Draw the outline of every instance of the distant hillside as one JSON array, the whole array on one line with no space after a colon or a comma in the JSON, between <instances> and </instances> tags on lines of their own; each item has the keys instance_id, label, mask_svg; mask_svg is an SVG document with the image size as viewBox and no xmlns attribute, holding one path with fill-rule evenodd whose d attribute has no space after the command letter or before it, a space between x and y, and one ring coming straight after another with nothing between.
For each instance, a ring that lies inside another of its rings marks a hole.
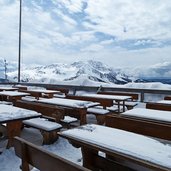
<instances>
[{"instance_id":1,"label":"distant hillside","mask_svg":"<svg viewBox=\"0 0 171 171\"><path fill-rule=\"evenodd\" d=\"M171 63L167 62L150 66L131 68L113 68L103 64L102 62L90 60L85 62L81 61L70 64L56 63L49 65L22 65L21 76L21 80L24 82L38 82L64 84L73 84L86 85L91 84L92 81L98 84L103 84L107 83L112 84L125 84L131 82L160 82L164 83L171 84ZM17 74L18 76L17 67L17 62L8 62L7 60L8 66L7 64L7 69L8 79L12 81L17 81ZM0 58L0 78L4 80L4 60Z\"/></svg>"},{"instance_id":2,"label":"distant hillside","mask_svg":"<svg viewBox=\"0 0 171 171\"><path fill-rule=\"evenodd\" d=\"M75 62L71 64L67 64L57 63L45 66L40 66L26 67L22 70L21 75L21 80L25 82L40 82L53 83L66 82L70 82L76 80L82 79L89 80L97 82L106 83L125 84L129 82L135 81L139 80L135 78L129 75L128 75L119 69L115 69L105 65L103 63L96 61L90 60L86 62L79 61L81 62ZM14 72L9 72L8 75L9 79L15 81L17 80L17 71L12 71Z\"/></svg>"}]
</instances>

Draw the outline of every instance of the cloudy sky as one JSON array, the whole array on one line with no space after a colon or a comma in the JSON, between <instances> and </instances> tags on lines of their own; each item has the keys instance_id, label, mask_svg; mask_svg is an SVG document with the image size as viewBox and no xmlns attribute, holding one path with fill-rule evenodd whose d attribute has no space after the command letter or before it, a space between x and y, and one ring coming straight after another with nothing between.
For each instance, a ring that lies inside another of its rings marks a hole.
<instances>
[{"instance_id":1,"label":"cloudy sky","mask_svg":"<svg viewBox=\"0 0 171 171\"><path fill-rule=\"evenodd\" d=\"M22 31L22 62L28 64L34 63L39 64L50 64L55 62L70 63L75 61L91 59L101 61L111 66L135 66L150 65L165 62L171 62L171 0L23 0ZM19 0L0 0L0 57L9 60L18 60L18 31L19 9Z\"/></svg>"}]
</instances>

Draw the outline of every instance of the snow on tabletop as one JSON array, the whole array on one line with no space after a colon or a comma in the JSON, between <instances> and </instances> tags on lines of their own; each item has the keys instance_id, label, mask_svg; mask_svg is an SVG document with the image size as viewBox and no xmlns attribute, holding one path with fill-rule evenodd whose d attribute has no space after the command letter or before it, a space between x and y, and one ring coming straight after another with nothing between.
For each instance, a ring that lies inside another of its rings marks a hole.
<instances>
[{"instance_id":1,"label":"snow on tabletop","mask_svg":"<svg viewBox=\"0 0 171 171\"><path fill-rule=\"evenodd\" d=\"M18 88L10 87L7 86L3 87L0 86L0 90L18 90Z\"/></svg>"},{"instance_id":2,"label":"snow on tabletop","mask_svg":"<svg viewBox=\"0 0 171 171\"><path fill-rule=\"evenodd\" d=\"M65 131L62 132L62 135L64 135L83 140L88 143L91 143L103 147L107 148L111 152L113 151L120 152L127 155L131 155L131 156L157 164L167 167L171 169L171 145L167 144L164 144L154 139L141 135L121 130L99 125L90 124L88 125L80 126L80 127L72 129Z\"/></svg>"},{"instance_id":3,"label":"snow on tabletop","mask_svg":"<svg viewBox=\"0 0 171 171\"><path fill-rule=\"evenodd\" d=\"M82 96L90 97L101 98L109 99L118 100L123 100L130 99L133 97L129 96L123 96L109 95L95 94L82 94Z\"/></svg>"},{"instance_id":4,"label":"snow on tabletop","mask_svg":"<svg viewBox=\"0 0 171 171\"><path fill-rule=\"evenodd\" d=\"M169 104L171 104L171 100L159 100L161 101L157 101L156 103Z\"/></svg>"},{"instance_id":5,"label":"snow on tabletop","mask_svg":"<svg viewBox=\"0 0 171 171\"><path fill-rule=\"evenodd\" d=\"M37 92L46 93L60 93L60 91L53 90L39 89L31 89L27 91Z\"/></svg>"},{"instance_id":6,"label":"snow on tabletop","mask_svg":"<svg viewBox=\"0 0 171 171\"><path fill-rule=\"evenodd\" d=\"M20 108L19 107L15 107L11 105L8 105L0 104L0 122L2 122L6 120L9 120L22 118L35 116L39 116L42 115L34 111Z\"/></svg>"},{"instance_id":7,"label":"snow on tabletop","mask_svg":"<svg viewBox=\"0 0 171 171\"><path fill-rule=\"evenodd\" d=\"M138 108L134 108L136 109L129 110L123 113L121 113L121 115L130 116L142 118L152 119L156 120L161 121L171 122L171 112L169 111L156 110L150 109Z\"/></svg>"},{"instance_id":8,"label":"snow on tabletop","mask_svg":"<svg viewBox=\"0 0 171 171\"><path fill-rule=\"evenodd\" d=\"M0 92L0 95L13 96L25 96L30 94L28 93L26 93L14 91L2 91L4 92Z\"/></svg>"},{"instance_id":9,"label":"snow on tabletop","mask_svg":"<svg viewBox=\"0 0 171 171\"><path fill-rule=\"evenodd\" d=\"M39 102L46 103L50 104L59 105L70 107L74 107L85 108L89 107L100 104L98 103L88 101L76 100L69 99L57 98L52 98L50 99L44 99L38 100Z\"/></svg>"},{"instance_id":10,"label":"snow on tabletop","mask_svg":"<svg viewBox=\"0 0 171 171\"><path fill-rule=\"evenodd\" d=\"M38 129L42 129L48 131L49 131L61 128L62 127L61 124L59 124L55 122L48 121L41 118L32 118L34 119L30 119L23 121L23 123L34 127L34 126L40 128Z\"/></svg>"}]
</instances>

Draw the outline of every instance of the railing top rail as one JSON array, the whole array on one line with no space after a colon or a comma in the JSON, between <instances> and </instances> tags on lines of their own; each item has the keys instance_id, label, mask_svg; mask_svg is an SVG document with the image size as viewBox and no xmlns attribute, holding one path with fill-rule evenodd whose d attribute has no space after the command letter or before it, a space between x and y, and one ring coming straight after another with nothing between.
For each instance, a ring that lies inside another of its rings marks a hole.
<instances>
[{"instance_id":1,"label":"railing top rail","mask_svg":"<svg viewBox=\"0 0 171 171\"><path fill-rule=\"evenodd\" d=\"M121 91L130 92L143 93L160 94L171 94L171 88L170 90L168 89L150 89L134 88L118 87L105 87L100 85L98 86L91 86L75 85L67 85L53 84L37 83L27 83L25 82L23 83L24 82L18 84L29 86L36 86L43 87L47 88L45 87L62 88L67 88L71 90L84 91L82 90L87 91L95 91L99 90L99 87L101 91ZM0 83L1 84L9 84L14 85L19 83L14 82L10 82L8 83Z\"/></svg>"}]
</instances>

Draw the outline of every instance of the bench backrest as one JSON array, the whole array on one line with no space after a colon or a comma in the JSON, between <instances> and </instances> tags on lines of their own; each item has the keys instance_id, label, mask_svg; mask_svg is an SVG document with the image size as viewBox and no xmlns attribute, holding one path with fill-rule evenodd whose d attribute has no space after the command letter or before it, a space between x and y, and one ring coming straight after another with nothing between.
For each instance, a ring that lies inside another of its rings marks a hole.
<instances>
[{"instance_id":1,"label":"bench backrest","mask_svg":"<svg viewBox=\"0 0 171 171\"><path fill-rule=\"evenodd\" d=\"M166 96L165 95L164 100L171 100L171 96Z\"/></svg>"},{"instance_id":2,"label":"bench backrest","mask_svg":"<svg viewBox=\"0 0 171 171\"><path fill-rule=\"evenodd\" d=\"M107 126L124 130L140 134L148 136L150 136L167 140L171 140L171 133L170 135L171 129L171 125L161 124L153 122L142 120L140 119L130 118L122 116L121 116L110 115L106 116L106 126Z\"/></svg>"},{"instance_id":3,"label":"bench backrest","mask_svg":"<svg viewBox=\"0 0 171 171\"><path fill-rule=\"evenodd\" d=\"M105 91L99 91L101 92L97 92L97 94L101 94L110 95L115 95L128 96L132 96L132 100L135 101L137 101L139 98L139 94L133 93L119 92Z\"/></svg>"},{"instance_id":4,"label":"bench backrest","mask_svg":"<svg viewBox=\"0 0 171 171\"><path fill-rule=\"evenodd\" d=\"M93 97L80 96L68 95L67 94L66 98L71 99L82 100L86 101L99 102L101 106L105 107L104 108L108 107L113 106L113 100L111 99L102 99L101 97L101 99Z\"/></svg>"},{"instance_id":5,"label":"bench backrest","mask_svg":"<svg viewBox=\"0 0 171 171\"><path fill-rule=\"evenodd\" d=\"M40 147L37 146L22 139L18 137L15 137L14 142L15 151L16 155L22 159L22 171L29 171L29 164L30 164L35 167L41 171L91 171L87 169L76 164L49 152L48 152Z\"/></svg>"},{"instance_id":6,"label":"bench backrest","mask_svg":"<svg viewBox=\"0 0 171 171\"><path fill-rule=\"evenodd\" d=\"M171 111L171 105L169 104L155 103L150 102L146 103L146 108L150 109L161 110L167 111Z\"/></svg>"}]
</instances>

